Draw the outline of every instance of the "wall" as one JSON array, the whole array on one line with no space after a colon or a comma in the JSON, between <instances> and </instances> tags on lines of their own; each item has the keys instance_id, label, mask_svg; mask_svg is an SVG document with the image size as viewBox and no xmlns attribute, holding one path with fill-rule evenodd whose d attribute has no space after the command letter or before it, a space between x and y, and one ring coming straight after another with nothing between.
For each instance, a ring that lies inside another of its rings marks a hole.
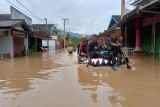
<instances>
[{"instance_id":1,"label":"wall","mask_svg":"<svg viewBox=\"0 0 160 107\"><path fill-rule=\"evenodd\" d=\"M156 26L156 48L155 51L156 49L156 54L159 55L160 55L160 24L159 22Z\"/></svg>"},{"instance_id":2,"label":"wall","mask_svg":"<svg viewBox=\"0 0 160 107\"><path fill-rule=\"evenodd\" d=\"M18 10L11 6L10 8L11 18L12 19L25 19L25 21L26 21L28 25L32 25L32 19L30 18L29 17Z\"/></svg>"},{"instance_id":3,"label":"wall","mask_svg":"<svg viewBox=\"0 0 160 107\"><path fill-rule=\"evenodd\" d=\"M48 40L42 40L42 45L43 47L47 47L48 46L47 41Z\"/></svg>"},{"instance_id":4,"label":"wall","mask_svg":"<svg viewBox=\"0 0 160 107\"><path fill-rule=\"evenodd\" d=\"M127 41L127 47L132 48L136 47L135 46L136 41L135 43L136 39L136 37L135 24L131 22L131 23L127 25L127 30L126 35L127 33L127 38L125 40L127 39L126 43Z\"/></svg>"},{"instance_id":5,"label":"wall","mask_svg":"<svg viewBox=\"0 0 160 107\"><path fill-rule=\"evenodd\" d=\"M146 55L147 54L151 54L152 52L152 26L146 26L148 27L143 27L142 34L142 41L143 39L142 43L142 47Z\"/></svg>"},{"instance_id":6,"label":"wall","mask_svg":"<svg viewBox=\"0 0 160 107\"><path fill-rule=\"evenodd\" d=\"M14 52L14 56L22 56L25 49L24 48L24 37L15 37L14 35L13 40Z\"/></svg>"},{"instance_id":7,"label":"wall","mask_svg":"<svg viewBox=\"0 0 160 107\"><path fill-rule=\"evenodd\" d=\"M156 15L155 17L147 17L143 19L143 27L151 25L155 23L159 23L160 21L160 15Z\"/></svg>"},{"instance_id":8,"label":"wall","mask_svg":"<svg viewBox=\"0 0 160 107\"><path fill-rule=\"evenodd\" d=\"M49 40L49 49L51 50L55 50L56 46L56 40Z\"/></svg>"},{"instance_id":9,"label":"wall","mask_svg":"<svg viewBox=\"0 0 160 107\"><path fill-rule=\"evenodd\" d=\"M160 40L160 15L156 15L155 17L148 17L143 19L143 48L146 54L147 53L153 53L153 43L154 45L153 41L152 30L152 25L156 23L157 23L156 26L156 46L155 53L158 55L160 55L160 44L159 46Z\"/></svg>"},{"instance_id":10,"label":"wall","mask_svg":"<svg viewBox=\"0 0 160 107\"><path fill-rule=\"evenodd\" d=\"M10 58L11 57L15 56L13 54L13 38L10 34L10 32L8 36L0 36L0 51L2 54L6 54L9 53L10 54Z\"/></svg>"}]
</instances>

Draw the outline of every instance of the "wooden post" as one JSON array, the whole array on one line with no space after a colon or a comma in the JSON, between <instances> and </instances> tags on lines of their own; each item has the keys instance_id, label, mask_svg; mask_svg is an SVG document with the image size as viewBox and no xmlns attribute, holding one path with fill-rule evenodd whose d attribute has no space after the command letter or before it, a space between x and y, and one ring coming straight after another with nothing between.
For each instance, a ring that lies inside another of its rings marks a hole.
<instances>
[{"instance_id":1,"label":"wooden post","mask_svg":"<svg viewBox=\"0 0 160 107\"><path fill-rule=\"evenodd\" d=\"M153 42L153 58L155 56L156 46L156 24L155 22L152 26L152 30Z\"/></svg>"}]
</instances>

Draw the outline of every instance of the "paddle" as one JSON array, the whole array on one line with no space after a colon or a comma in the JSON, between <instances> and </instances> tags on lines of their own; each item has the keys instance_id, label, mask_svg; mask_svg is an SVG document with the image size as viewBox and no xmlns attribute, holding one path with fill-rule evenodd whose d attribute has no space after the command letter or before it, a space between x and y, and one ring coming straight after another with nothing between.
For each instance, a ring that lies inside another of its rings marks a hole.
<instances>
[{"instance_id":1,"label":"paddle","mask_svg":"<svg viewBox=\"0 0 160 107\"><path fill-rule=\"evenodd\" d=\"M129 60L128 57L125 57L125 60L127 65L127 69L131 69L132 68L129 64Z\"/></svg>"}]
</instances>

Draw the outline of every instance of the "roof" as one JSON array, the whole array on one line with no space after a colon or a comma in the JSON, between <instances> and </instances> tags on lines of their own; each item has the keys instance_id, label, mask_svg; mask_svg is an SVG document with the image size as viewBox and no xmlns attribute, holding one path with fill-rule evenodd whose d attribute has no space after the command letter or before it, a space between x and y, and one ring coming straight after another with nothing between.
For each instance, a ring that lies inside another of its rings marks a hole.
<instances>
[{"instance_id":1,"label":"roof","mask_svg":"<svg viewBox=\"0 0 160 107\"><path fill-rule=\"evenodd\" d=\"M121 15L112 15L108 28L109 29L116 25L118 25L119 22L120 24L121 19Z\"/></svg>"},{"instance_id":2,"label":"roof","mask_svg":"<svg viewBox=\"0 0 160 107\"><path fill-rule=\"evenodd\" d=\"M44 29L46 28L46 24L33 24L33 26L38 27ZM53 24L47 24L47 32L48 30L51 34L51 28L55 25Z\"/></svg>"},{"instance_id":3,"label":"roof","mask_svg":"<svg viewBox=\"0 0 160 107\"><path fill-rule=\"evenodd\" d=\"M155 0L137 0L133 2L132 5L135 6L144 6L150 3L151 2L157 1Z\"/></svg>"},{"instance_id":4,"label":"roof","mask_svg":"<svg viewBox=\"0 0 160 107\"><path fill-rule=\"evenodd\" d=\"M112 15L112 17L118 24L121 20L121 15Z\"/></svg>"},{"instance_id":5,"label":"roof","mask_svg":"<svg viewBox=\"0 0 160 107\"><path fill-rule=\"evenodd\" d=\"M30 19L28 20L33 20L31 18L20 11L12 6L10 6L11 12L12 14L12 11L16 12L17 14L17 12L23 15L24 16L26 16L24 17ZM14 12L13 14L15 14Z\"/></svg>"},{"instance_id":6,"label":"roof","mask_svg":"<svg viewBox=\"0 0 160 107\"><path fill-rule=\"evenodd\" d=\"M148 18L150 15L159 14L160 7L160 3L159 0L151 0L150 1L147 5L140 7L138 7L133 10L125 15L121 21L121 23L126 23L130 22L130 21L135 19L137 16L138 15L140 15L146 17L146 14ZM148 1L149 1L149 0L145 0Z\"/></svg>"},{"instance_id":7,"label":"roof","mask_svg":"<svg viewBox=\"0 0 160 107\"><path fill-rule=\"evenodd\" d=\"M0 22L0 27L11 27L17 24L23 22L19 20L3 20L1 21Z\"/></svg>"},{"instance_id":8,"label":"roof","mask_svg":"<svg viewBox=\"0 0 160 107\"><path fill-rule=\"evenodd\" d=\"M8 20L12 17L11 16L10 14L0 14L0 20Z\"/></svg>"},{"instance_id":9,"label":"roof","mask_svg":"<svg viewBox=\"0 0 160 107\"><path fill-rule=\"evenodd\" d=\"M18 19L11 19L9 20L4 20L0 21L0 29L9 29L14 28L18 26L22 26L25 30L31 32L31 29L30 28L25 21L26 20Z\"/></svg>"}]
</instances>

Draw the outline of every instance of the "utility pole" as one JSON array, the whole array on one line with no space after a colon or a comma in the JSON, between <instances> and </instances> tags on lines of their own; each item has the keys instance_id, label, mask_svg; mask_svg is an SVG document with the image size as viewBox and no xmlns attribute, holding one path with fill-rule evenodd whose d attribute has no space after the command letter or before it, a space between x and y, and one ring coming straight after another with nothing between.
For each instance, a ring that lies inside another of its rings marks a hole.
<instances>
[{"instance_id":1,"label":"utility pole","mask_svg":"<svg viewBox=\"0 0 160 107\"><path fill-rule=\"evenodd\" d=\"M91 35L93 34L93 23L91 21L90 25Z\"/></svg>"},{"instance_id":2,"label":"utility pole","mask_svg":"<svg viewBox=\"0 0 160 107\"><path fill-rule=\"evenodd\" d=\"M125 0L121 0L121 20L125 14Z\"/></svg>"},{"instance_id":3,"label":"utility pole","mask_svg":"<svg viewBox=\"0 0 160 107\"><path fill-rule=\"evenodd\" d=\"M67 18L63 18L62 21L63 19L64 27L64 49L66 45L66 39L65 41L66 37L66 21L69 19Z\"/></svg>"},{"instance_id":4,"label":"utility pole","mask_svg":"<svg viewBox=\"0 0 160 107\"><path fill-rule=\"evenodd\" d=\"M47 33L47 26L48 28L47 24L48 26L48 21L46 17L45 19L44 19L46 23L45 28L45 35L47 38L47 45L49 49L49 38L46 36L48 36Z\"/></svg>"}]
</instances>

